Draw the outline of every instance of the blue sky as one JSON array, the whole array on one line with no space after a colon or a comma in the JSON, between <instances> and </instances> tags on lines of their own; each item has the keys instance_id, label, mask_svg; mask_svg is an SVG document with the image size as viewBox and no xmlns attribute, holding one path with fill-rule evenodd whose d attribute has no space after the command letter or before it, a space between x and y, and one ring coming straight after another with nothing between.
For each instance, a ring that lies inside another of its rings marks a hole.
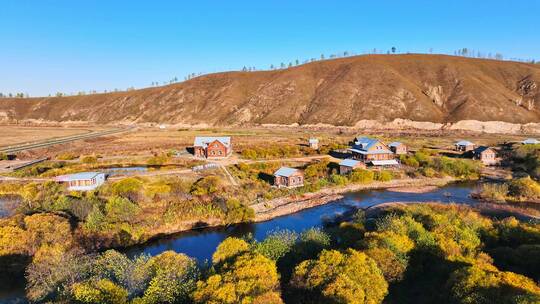
<instances>
[{"instance_id":1,"label":"blue sky","mask_svg":"<svg viewBox=\"0 0 540 304\"><path fill-rule=\"evenodd\" d=\"M346 51L360 53L374 49L386 51L394 46L401 52L427 52L431 47L435 53L452 53L456 49L465 47L486 52L501 52L506 58L540 59L540 1L327 1L308 0L226 1L213 0L177 1L34 0L30 1L0 0L0 93L25 92L32 96L53 94L58 91L69 93L78 91L122 89L132 86L139 88L149 86L152 81L166 81L176 76L181 79L190 72L205 73L240 69L244 66L254 66L260 69L286 62Z\"/></svg>"}]
</instances>

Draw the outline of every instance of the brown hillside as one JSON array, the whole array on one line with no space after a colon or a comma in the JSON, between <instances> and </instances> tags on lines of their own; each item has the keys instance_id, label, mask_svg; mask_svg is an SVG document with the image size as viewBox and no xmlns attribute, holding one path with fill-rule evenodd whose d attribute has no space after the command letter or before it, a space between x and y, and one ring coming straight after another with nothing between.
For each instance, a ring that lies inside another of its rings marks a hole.
<instances>
[{"instance_id":1,"label":"brown hillside","mask_svg":"<svg viewBox=\"0 0 540 304\"><path fill-rule=\"evenodd\" d=\"M229 72L203 76L181 83L162 87L115 93L56 98L0 99L0 120L42 119L48 121L127 122L145 122L225 125L251 123L309 124L324 123L336 125L352 125L363 119L390 120L404 118L417 121L450 122L469 119L521 123L540 121L540 65L438 55L367 55L312 63L284 70L253 72Z\"/></svg>"}]
</instances>

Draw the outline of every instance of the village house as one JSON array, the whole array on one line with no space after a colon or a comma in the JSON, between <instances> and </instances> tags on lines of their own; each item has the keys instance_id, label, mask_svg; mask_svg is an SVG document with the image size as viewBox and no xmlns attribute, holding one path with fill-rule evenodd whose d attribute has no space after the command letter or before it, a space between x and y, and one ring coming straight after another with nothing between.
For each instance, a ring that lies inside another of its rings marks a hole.
<instances>
[{"instance_id":1,"label":"village house","mask_svg":"<svg viewBox=\"0 0 540 304\"><path fill-rule=\"evenodd\" d=\"M104 184L106 177L105 173L99 172L82 172L78 173L59 176L55 177L55 181L66 184L68 190L75 191L90 191L95 189Z\"/></svg>"},{"instance_id":2,"label":"village house","mask_svg":"<svg viewBox=\"0 0 540 304\"><path fill-rule=\"evenodd\" d=\"M277 187L285 187L289 188L300 187L304 185L304 177L303 172L297 169L286 167L282 167L274 173L274 185Z\"/></svg>"},{"instance_id":3,"label":"village house","mask_svg":"<svg viewBox=\"0 0 540 304\"><path fill-rule=\"evenodd\" d=\"M339 172L342 176L343 175L347 174L353 171L354 169L361 168L365 169L366 165L362 162L352 159L343 159L339 164Z\"/></svg>"},{"instance_id":4,"label":"village house","mask_svg":"<svg viewBox=\"0 0 540 304\"><path fill-rule=\"evenodd\" d=\"M527 145L540 144L540 141L536 140L538 139L533 138L530 138L526 139L521 142L523 145Z\"/></svg>"},{"instance_id":5,"label":"village house","mask_svg":"<svg viewBox=\"0 0 540 304\"><path fill-rule=\"evenodd\" d=\"M393 142L388 145L390 149L394 154L399 155L407 154L407 146L404 144L400 142Z\"/></svg>"},{"instance_id":6,"label":"village house","mask_svg":"<svg viewBox=\"0 0 540 304\"><path fill-rule=\"evenodd\" d=\"M473 159L479 160L485 165L494 165L498 164L497 154L495 150L489 147L483 146L481 146L473 150Z\"/></svg>"},{"instance_id":7,"label":"village house","mask_svg":"<svg viewBox=\"0 0 540 304\"><path fill-rule=\"evenodd\" d=\"M232 152L232 145L230 137L201 137L197 136L199 137L195 137L193 148L193 153L195 157L206 158L221 158L228 157Z\"/></svg>"},{"instance_id":8,"label":"village house","mask_svg":"<svg viewBox=\"0 0 540 304\"><path fill-rule=\"evenodd\" d=\"M319 140L316 138L310 138L308 142L310 148L316 150L319 148Z\"/></svg>"},{"instance_id":9,"label":"village house","mask_svg":"<svg viewBox=\"0 0 540 304\"><path fill-rule=\"evenodd\" d=\"M455 143L455 150L458 151L466 152L469 151L473 151L475 148L475 144L469 141L465 140L461 140Z\"/></svg>"},{"instance_id":10,"label":"village house","mask_svg":"<svg viewBox=\"0 0 540 304\"><path fill-rule=\"evenodd\" d=\"M395 159L395 154L389 149L390 148L379 140L366 137L360 137L354 139L352 147L348 149L351 152L354 159L359 160L367 164L378 166L387 166L398 165L398 163Z\"/></svg>"}]
</instances>

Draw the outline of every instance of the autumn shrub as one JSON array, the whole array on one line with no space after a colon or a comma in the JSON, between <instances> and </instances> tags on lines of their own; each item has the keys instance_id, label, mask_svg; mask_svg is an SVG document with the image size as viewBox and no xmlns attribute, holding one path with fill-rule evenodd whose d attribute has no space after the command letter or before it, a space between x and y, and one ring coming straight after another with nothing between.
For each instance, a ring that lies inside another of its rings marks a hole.
<instances>
[{"instance_id":1,"label":"autumn shrub","mask_svg":"<svg viewBox=\"0 0 540 304\"><path fill-rule=\"evenodd\" d=\"M330 177L331 182L336 185L339 186L343 186L347 184L349 182L347 177L337 174L332 174Z\"/></svg>"},{"instance_id":2,"label":"autumn shrub","mask_svg":"<svg viewBox=\"0 0 540 304\"><path fill-rule=\"evenodd\" d=\"M301 300L297 302L303 302L307 300L311 303L381 303L388 292L388 284L385 280L381 271L377 266L376 262L369 257L364 253L349 249L344 252L333 250L325 250L314 260L307 260L299 264L295 269L293 277L291 279L291 285L300 290L297 297Z\"/></svg>"},{"instance_id":3,"label":"autumn shrub","mask_svg":"<svg viewBox=\"0 0 540 304\"><path fill-rule=\"evenodd\" d=\"M540 198L540 184L529 177L524 177L526 178L515 179L510 182L508 186L508 194L513 197L519 199L529 199L534 200Z\"/></svg>"},{"instance_id":4,"label":"autumn shrub","mask_svg":"<svg viewBox=\"0 0 540 304\"><path fill-rule=\"evenodd\" d=\"M484 199L494 202L503 202L505 201L509 191L509 189L508 185L504 183L500 184L490 183L483 183L479 191L480 196Z\"/></svg>"},{"instance_id":5,"label":"autumn shrub","mask_svg":"<svg viewBox=\"0 0 540 304\"><path fill-rule=\"evenodd\" d=\"M365 184L368 183L372 182L374 179L374 175L375 175L373 171L364 169L354 169L350 175L350 179L352 182Z\"/></svg>"},{"instance_id":6,"label":"autumn shrub","mask_svg":"<svg viewBox=\"0 0 540 304\"><path fill-rule=\"evenodd\" d=\"M218 176L209 176L202 178L193 184L191 188L190 193L194 195L199 195L197 196L212 194L218 191L218 190L221 185L221 181Z\"/></svg>"},{"instance_id":7,"label":"autumn shrub","mask_svg":"<svg viewBox=\"0 0 540 304\"><path fill-rule=\"evenodd\" d=\"M226 201L226 223L233 223L246 222L252 220L255 216L255 212L251 207L247 206L239 201L239 199L231 198Z\"/></svg>"},{"instance_id":8,"label":"autumn shrub","mask_svg":"<svg viewBox=\"0 0 540 304\"><path fill-rule=\"evenodd\" d=\"M163 153L163 154L153 156L147 160L147 165L152 166L160 166L166 164L170 159L170 158L167 154Z\"/></svg>"},{"instance_id":9,"label":"autumn shrub","mask_svg":"<svg viewBox=\"0 0 540 304\"><path fill-rule=\"evenodd\" d=\"M374 179L377 181L385 182L390 181L393 179L393 175L391 171L383 170L379 171L376 171L374 174Z\"/></svg>"},{"instance_id":10,"label":"autumn shrub","mask_svg":"<svg viewBox=\"0 0 540 304\"><path fill-rule=\"evenodd\" d=\"M119 197L115 196L108 199L105 205L105 210L107 221L114 223L117 222L129 222L133 220L136 215L140 212L140 207L136 204L132 202L128 199L123 197Z\"/></svg>"},{"instance_id":11,"label":"autumn shrub","mask_svg":"<svg viewBox=\"0 0 540 304\"><path fill-rule=\"evenodd\" d=\"M92 164L97 163L98 157L94 155L86 155L84 156L80 156L80 161L85 164Z\"/></svg>"},{"instance_id":12,"label":"autumn shrub","mask_svg":"<svg viewBox=\"0 0 540 304\"><path fill-rule=\"evenodd\" d=\"M485 266L480 266L474 265L469 267L465 267L454 272L449 281L452 295L455 301L459 303L483 304L500 303L540 303L540 288L534 281L527 277L510 272L503 272L491 265Z\"/></svg>"},{"instance_id":13,"label":"autumn shrub","mask_svg":"<svg viewBox=\"0 0 540 304\"><path fill-rule=\"evenodd\" d=\"M78 158L79 156L74 153L70 152L63 152L65 153L58 154L56 157L56 159L61 160L73 160Z\"/></svg>"},{"instance_id":14,"label":"autumn shrub","mask_svg":"<svg viewBox=\"0 0 540 304\"><path fill-rule=\"evenodd\" d=\"M144 183L140 179L133 177L128 177L113 183L110 187L111 193L114 195L121 196L129 198L135 196L143 189Z\"/></svg>"},{"instance_id":15,"label":"autumn shrub","mask_svg":"<svg viewBox=\"0 0 540 304\"><path fill-rule=\"evenodd\" d=\"M279 275L276 268L275 262L260 254L247 251L243 253L230 257L230 262L217 266L216 273L211 275L204 280L197 283L197 288L193 295L194 303L261 303L278 304L283 303L280 296L279 286Z\"/></svg>"}]
</instances>

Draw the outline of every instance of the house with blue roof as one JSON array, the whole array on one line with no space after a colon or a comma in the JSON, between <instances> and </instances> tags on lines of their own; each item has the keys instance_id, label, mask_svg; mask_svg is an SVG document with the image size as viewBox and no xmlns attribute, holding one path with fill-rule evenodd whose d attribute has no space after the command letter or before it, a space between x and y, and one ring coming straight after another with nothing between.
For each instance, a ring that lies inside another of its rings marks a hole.
<instances>
[{"instance_id":1,"label":"house with blue roof","mask_svg":"<svg viewBox=\"0 0 540 304\"><path fill-rule=\"evenodd\" d=\"M351 159L343 159L339 164L339 172L342 176L351 172L355 169L362 168L366 168L366 165L362 162L357 160Z\"/></svg>"},{"instance_id":2,"label":"house with blue roof","mask_svg":"<svg viewBox=\"0 0 540 304\"><path fill-rule=\"evenodd\" d=\"M105 173L99 172L81 172L79 173L56 176L55 181L62 183L66 185L68 190L73 191L89 191L94 190L100 186L104 184L106 177Z\"/></svg>"},{"instance_id":3,"label":"house with blue roof","mask_svg":"<svg viewBox=\"0 0 540 304\"><path fill-rule=\"evenodd\" d=\"M300 187L304 185L304 177L303 172L297 169L293 168L285 167L280 167L274 174L274 185L277 187L285 187L289 188Z\"/></svg>"},{"instance_id":4,"label":"house with blue roof","mask_svg":"<svg viewBox=\"0 0 540 304\"><path fill-rule=\"evenodd\" d=\"M395 156L388 146L379 140L367 137L358 137L354 139L352 147L348 149L352 154L352 157L365 163L370 163L375 164L374 161L377 163L385 163L385 164L389 161L395 161Z\"/></svg>"}]
</instances>

